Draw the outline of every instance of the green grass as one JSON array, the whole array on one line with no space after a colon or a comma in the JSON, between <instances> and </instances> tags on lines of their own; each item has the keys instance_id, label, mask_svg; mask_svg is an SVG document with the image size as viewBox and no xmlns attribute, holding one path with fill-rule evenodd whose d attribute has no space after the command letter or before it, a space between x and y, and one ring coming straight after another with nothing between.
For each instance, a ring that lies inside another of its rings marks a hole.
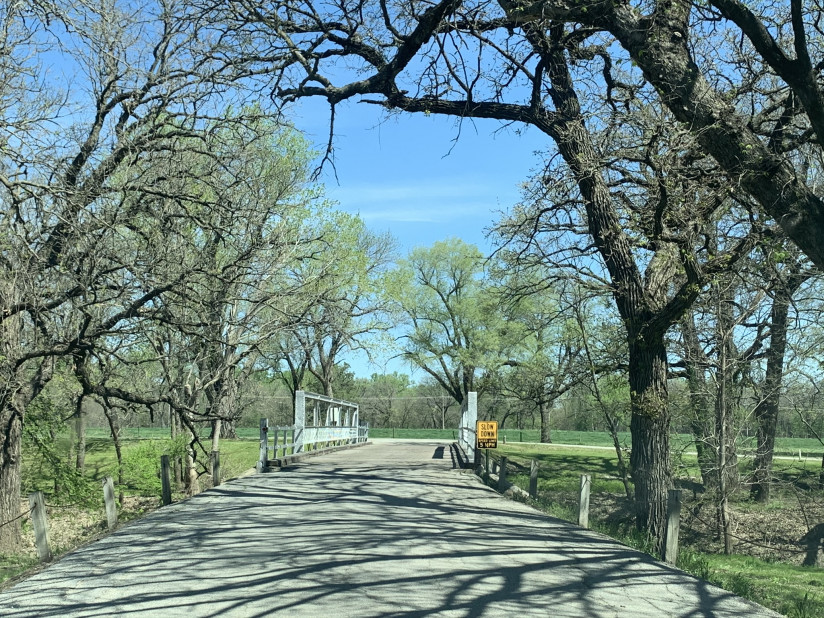
<instances>
[{"instance_id":1,"label":"green grass","mask_svg":"<svg viewBox=\"0 0 824 618\"><path fill-rule=\"evenodd\" d=\"M524 489L528 488L530 461L535 458L541 466L538 483L538 492L578 492L580 484L580 477L583 473L592 475L592 493L602 492L619 493L623 492L623 485L620 479L615 453L611 451L593 451L570 447L557 447L549 445L530 445L508 444L504 446L499 443L499 448L490 452L493 458L498 459L502 456L507 456L510 464L517 467L517 472L509 477L511 481Z\"/></svg>"},{"instance_id":2,"label":"green grass","mask_svg":"<svg viewBox=\"0 0 824 618\"><path fill-rule=\"evenodd\" d=\"M126 439L121 442L124 466L124 485L116 485L116 491L131 495L160 495L160 479L158 474L161 455L170 453L170 440L165 439ZM87 437L83 478L95 487L106 476L111 476L117 481L117 461L114 446L109 438ZM232 478L255 466L259 456L258 441L236 440L220 440L221 474L223 479ZM24 492L39 490L51 497L55 492L54 469L33 449L24 449L23 466L23 476ZM57 450L63 461L68 461L69 436L57 436ZM54 498L70 502L78 496L58 495ZM70 492L71 488L64 487L63 492Z\"/></svg>"},{"instance_id":3,"label":"green grass","mask_svg":"<svg viewBox=\"0 0 824 618\"><path fill-rule=\"evenodd\" d=\"M8 580L18 576L39 564L39 560L34 557L12 555L0 554L0 585Z\"/></svg>"},{"instance_id":4,"label":"green grass","mask_svg":"<svg viewBox=\"0 0 824 618\"><path fill-rule=\"evenodd\" d=\"M703 578L740 596L746 597L792 618L808 618L824 616L824 570L815 568L768 562L747 556L735 555L693 554L687 553L684 559L679 561L679 566L692 572L691 566L698 565L699 573Z\"/></svg>"},{"instance_id":5,"label":"green grass","mask_svg":"<svg viewBox=\"0 0 824 618\"><path fill-rule=\"evenodd\" d=\"M169 438L170 434L169 428L165 427L125 427L120 430L122 440L143 439L157 439L164 440ZM239 439L259 439L259 427L240 427L235 430ZM89 427L87 430L87 438L101 438L110 440L110 429L103 427ZM200 427L198 435L203 439L208 438L211 432L210 427Z\"/></svg>"},{"instance_id":6,"label":"green grass","mask_svg":"<svg viewBox=\"0 0 824 618\"><path fill-rule=\"evenodd\" d=\"M458 433L457 429L416 429L394 428L369 428L369 438L385 438L408 439L433 439L456 440Z\"/></svg>"},{"instance_id":7,"label":"green grass","mask_svg":"<svg viewBox=\"0 0 824 618\"><path fill-rule=\"evenodd\" d=\"M437 439L452 440L457 439L457 429L371 428L368 433L374 438L419 439ZM611 435L607 432L560 430L553 430L551 436L553 443L585 446L614 447ZM824 447L817 440L810 438L791 438L777 437L774 454L782 456L797 456L800 450L803 457L821 457L824 452ZM122 439L166 439L169 435L169 429L160 427L121 428ZM539 433L537 429L504 429L499 431L499 443L506 439L507 443L518 442L539 443ZM674 452L693 450L692 443L692 436L688 434L671 434L671 447ZM236 429L239 440L257 440L259 436L259 427L240 427ZM109 429L104 427L87 429L87 437L109 439ZM755 437L742 437L739 441L739 447L742 452L755 450ZM631 444L630 432L619 432L619 442L626 447ZM207 438L210 432L209 427L201 427L200 432L201 438Z\"/></svg>"}]
</instances>

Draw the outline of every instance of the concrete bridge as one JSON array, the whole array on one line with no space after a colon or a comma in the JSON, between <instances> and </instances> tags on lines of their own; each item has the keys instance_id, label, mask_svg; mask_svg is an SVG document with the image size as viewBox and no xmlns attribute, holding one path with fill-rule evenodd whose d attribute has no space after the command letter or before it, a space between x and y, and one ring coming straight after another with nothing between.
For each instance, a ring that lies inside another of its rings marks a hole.
<instances>
[{"instance_id":1,"label":"concrete bridge","mask_svg":"<svg viewBox=\"0 0 824 618\"><path fill-rule=\"evenodd\" d=\"M593 532L543 515L528 506L502 498L467 472L453 468L448 443L385 441L316 457L270 474L259 474L232 481L186 501L163 508L97 542L73 552L35 576L0 594L0 617L167 616L433 616L672 617L757 617L778 615L696 579Z\"/></svg>"}]
</instances>

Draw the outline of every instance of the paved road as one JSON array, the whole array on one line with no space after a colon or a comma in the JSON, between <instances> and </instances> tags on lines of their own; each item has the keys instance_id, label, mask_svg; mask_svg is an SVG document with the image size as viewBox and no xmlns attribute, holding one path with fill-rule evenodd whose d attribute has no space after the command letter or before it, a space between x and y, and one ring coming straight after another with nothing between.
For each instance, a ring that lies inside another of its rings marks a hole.
<instances>
[{"instance_id":1,"label":"paved road","mask_svg":"<svg viewBox=\"0 0 824 618\"><path fill-rule=\"evenodd\" d=\"M151 616L326 616L415 616L690 617L753 617L778 615L664 565L597 534L545 516L524 505L500 497L469 474L452 468L448 447L434 443L384 443L314 458L282 472L243 478L157 512L67 556L49 568L0 595L0 617Z\"/></svg>"}]
</instances>

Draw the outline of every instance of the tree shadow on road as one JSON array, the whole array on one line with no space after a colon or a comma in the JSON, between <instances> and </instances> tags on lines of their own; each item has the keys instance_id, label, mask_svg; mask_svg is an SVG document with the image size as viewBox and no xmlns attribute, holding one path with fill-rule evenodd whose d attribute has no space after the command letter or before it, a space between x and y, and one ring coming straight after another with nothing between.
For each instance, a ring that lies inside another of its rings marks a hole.
<instances>
[{"instance_id":1,"label":"tree shadow on road","mask_svg":"<svg viewBox=\"0 0 824 618\"><path fill-rule=\"evenodd\" d=\"M160 511L68 556L50 568L0 596L0 614L6 617L37 616L337 616L618 616L744 616L771 615L759 607L591 531L546 516L525 505L504 500L472 476L449 468L432 446L421 445L420 458L392 468L380 464L318 458L284 473L242 478Z\"/></svg>"}]
</instances>

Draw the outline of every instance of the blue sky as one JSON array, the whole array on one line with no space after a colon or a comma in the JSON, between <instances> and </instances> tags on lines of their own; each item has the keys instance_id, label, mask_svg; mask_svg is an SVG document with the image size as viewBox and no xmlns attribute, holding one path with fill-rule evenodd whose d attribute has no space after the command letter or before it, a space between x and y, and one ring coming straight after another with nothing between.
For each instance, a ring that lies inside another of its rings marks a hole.
<instances>
[{"instance_id":1,"label":"blue sky","mask_svg":"<svg viewBox=\"0 0 824 618\"><path fill-rule=\"evenodd\" d=\"M439 240L456 237L477 245L487 255L492 249L484 233L520 196L520 186L540 163L550 141L538 132L520 127L501 128L501 124L493 121L465 121L459 130L453 118L415 114L387 115L376 105L343 103L336 112L335 160L337 181L331 168L327 168L321 180L325 183L328 196L339 203L339 208L360 215L372 230L390 232L398 240L401 257L417 246L428 246ZM328 108L322 100L303 101L293 117L294 122L319 149L324 149L328 136ZM370 365L363 354L349 354L345 359L360 378L374 373L404 372L419 380L423 375L400 362L382 358L377 365Z\"/></svg>"},{"instance_id":2,"label":"blue sky","mask_svg":"<svg viewBox=\"0 0 824 618\"><path fill-rule=\"evenodd\" d=\"M389 231L398 239L403 255L416 246L426 246L452 236L476 244L486 253L491 248L483 233L499 216L519 199L519 184L527 180L541 159L534 153L547 149L548 139L536 131L519 127L503 128L495 121L465 121L459 131L453 118L415 114L388 115L375 105L350 103L340 105L336 115L335 161L338 179L328 167L322 178L330 198L337 201L341 209L359 214L374 231ZM324 148L328 134L328 108L322 100L303 102L294 119L297 125L318 148ZM516 134L515 128L523 130L521 135Z\"/></svg>"}]
</instances>

